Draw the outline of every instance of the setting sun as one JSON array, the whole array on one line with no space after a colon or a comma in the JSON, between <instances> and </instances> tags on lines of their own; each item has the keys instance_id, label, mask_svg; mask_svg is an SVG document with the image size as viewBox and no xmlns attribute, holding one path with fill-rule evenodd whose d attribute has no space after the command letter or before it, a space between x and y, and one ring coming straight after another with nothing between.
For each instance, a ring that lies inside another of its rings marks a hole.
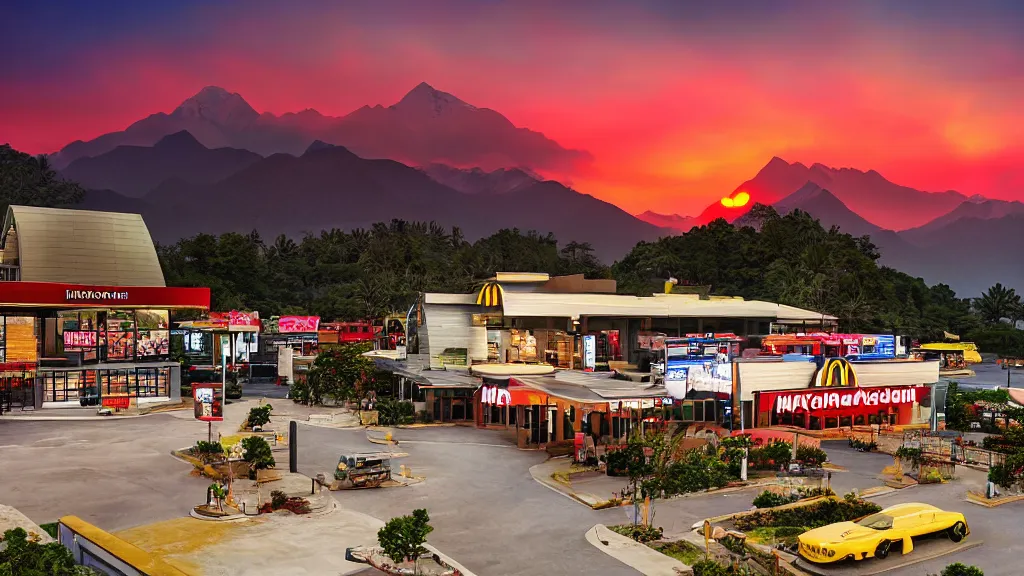
<instances>
[{"instance_id":1,"label":"setting sun","mask_svg":"<svg viewBox=\"0 0 1024 576\"><path fill-rule=\"evenodd\" d=\"M744 206L749 202L750 197L748 193L742 191L731 197L725 197L721 199L721 204L728 208L736 208Z\"/></svg>"}]
</instances>

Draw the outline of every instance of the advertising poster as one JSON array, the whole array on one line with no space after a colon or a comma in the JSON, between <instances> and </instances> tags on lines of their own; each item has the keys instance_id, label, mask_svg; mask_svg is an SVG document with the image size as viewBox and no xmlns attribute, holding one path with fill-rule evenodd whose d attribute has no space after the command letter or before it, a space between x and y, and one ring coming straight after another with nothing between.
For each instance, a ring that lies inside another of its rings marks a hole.
<instances>
[{"instance_id":1,"label":"advertising poster","mask_svg":"<svg viewBox=\"0 0 1024 576\"><path fill-rule=\"evenodd\" d=\"M96 348L97 344L97 333L94 331L66 331L63 333L64 343L64 349L70 351L81 350L87 348Z\"/></svg>"},{"instance_id":2,"label":"advertising poster","mask_svg":"<svg viewBox=\"0 0 1024 576\"><path fill-rule=\"evenodd\" d=\"M721 393L730 394L732 390L732 362L720 362L716 360L701 361L697 360L674 360L670 358L668 362L665 378L665 389L673 398L682 399L691 391Z\"/></svg>"},{"instance_id":3,"label":"advertising poster","mask_svg":"<svg viewBox=\"0 0 1024 576\"><path fill-rule=\"evenodd\" d=\"M222 384L218 383L193 383L194 407L194 413L195 419L206 422L223 420L223 407Z\"/></svg>"},{"instance_id":4,"label":"advertising poster","mask_svg":"<svg viewBox=\"0 0 1024 576\"><path fill-rule=\"evenodd\" d=\"M320 321L320 317L316 316L281 316L277 321L279 333L310 333L318 331Z\"/></svg>"},{"instance_id":5,"label":"advertising poster","mask_svg":"<svg viewBox=\"0 0 1024 576\"><path fill-rule=\"evenodd\" d=\"M583 335L583 366L584 370L593 371L596 367L596 335Z\"/></svg>"}]
</instances>

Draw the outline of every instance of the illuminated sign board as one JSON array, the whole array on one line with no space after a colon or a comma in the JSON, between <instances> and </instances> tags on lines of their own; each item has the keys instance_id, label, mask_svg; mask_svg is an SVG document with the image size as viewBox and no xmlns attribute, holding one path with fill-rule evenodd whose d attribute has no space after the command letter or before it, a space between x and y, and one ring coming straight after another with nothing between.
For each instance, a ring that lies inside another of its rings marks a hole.
<instances>
[{"instance_id":1,"label":"illuminated sign board","mask_svg":"<svg viewBox=\"0 0 1024 576\"><path fill-rule=\"evenodd\" d=\"M110 291L88 290L77 290L67 289L65 292L65 300L69 302L92 301L120 301L129 299L129 291Z\"/></svg>"},{"instance_id":2,"label":"illuminated sign board","mask_svg":"<svg viewBox=\"0 0 1024 576\"><path fill-rule=\"evenodd\" d=\"M831 410L835 409L869 407L887 408L903 404L913 403L917 401L917 387L885 387L876 389L854 389L825 392L800 392L777 394L775 400L775 410L780 413L794 412L798 410L805 411Z\"/></svg>"},{"instance_id":3,"label":"illuminated sign board","mask_svg":"<svg viewBox=\"0 0 1024 576\"><path fill-rule=\"evenodd\" d=\"M194 413L195 419L202 421L223 421L223 386L219 383L193 383L194 407Z\"/></svg>"}]
</instances>

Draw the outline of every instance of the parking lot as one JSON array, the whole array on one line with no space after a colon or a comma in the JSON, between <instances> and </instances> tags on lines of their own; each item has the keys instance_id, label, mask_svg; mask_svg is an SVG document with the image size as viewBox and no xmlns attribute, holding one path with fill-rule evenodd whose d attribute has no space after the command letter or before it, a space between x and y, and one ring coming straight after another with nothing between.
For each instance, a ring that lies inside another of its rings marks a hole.
<instances>
[{"instance_id":1,"label":"parking lot","mask_svg":"<svg viewBox=\"0 0 1024 576\"><path fill-rule=\"evenodd\" d=\"M404 463L426 481L409 487L335 492L334 496L341 506L383 520L426 507L435 526L430 542L479 575L576 574L637 574L634 570L593 548L583 536L595 523L616 524L627 521L625 508L595 511L533 480L528 469L546 458L544 453L517 450L495 432L460 427L400 430L395 434L406 457L393 461L395 468ZM169 452L205 437L206 427L183 412L127 420L75 422L35 422L0 420L0 502L14 506L40 524L72 513L111 531L183 516L190 506L201 500L210 481L188 476L189 466L171 457ZM939 573L946 564L958 561L983 567L987 576L1019 574L1017 557L1023 553L1018 520L1024 504L1012 504L990 509L965 502L966 485L956 482L907 489L875 498L881 507L903 502L924 502L966 514L971 530L970 538L983 546L885 573L898 575ZM364 429L343 430L299 425L299 472L332 474L342 452L379 450L384 447L369 442ZM681 531L705 517L748 509L756 488L724 494L701 495L656 502L656 520L669 533ZM832 484L837 493L879 485L878 472L893 461L888 455L857 453L840 441L823 444L833 462L849 470L832 474ZM280 455L279 466L286 467L285 455Z\"/></svg>"}]
</instances>

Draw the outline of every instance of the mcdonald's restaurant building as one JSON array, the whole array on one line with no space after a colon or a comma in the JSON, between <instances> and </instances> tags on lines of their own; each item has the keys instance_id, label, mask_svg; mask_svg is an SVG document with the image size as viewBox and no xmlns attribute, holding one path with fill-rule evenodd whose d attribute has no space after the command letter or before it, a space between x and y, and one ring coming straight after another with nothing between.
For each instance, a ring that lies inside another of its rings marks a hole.
<instances>
[{"instance_id":1,"label":"mcdonald's restaurant building","mask_svg":"<svg viewBox=\"0 0 1024 576\"><path fill-rule=\"evenodd\" d=\"M743 412L747 425L755 427L790 426L814 430L837 429L843 427L877 425L890 426L910 426L926 424L931 416L932 384L939 381L938 361L891 360L852 362L842 358L828 358L818 362L792 362L754 359L737 362L734 380L734 396Z\"/></svg>"}]
</instances>

